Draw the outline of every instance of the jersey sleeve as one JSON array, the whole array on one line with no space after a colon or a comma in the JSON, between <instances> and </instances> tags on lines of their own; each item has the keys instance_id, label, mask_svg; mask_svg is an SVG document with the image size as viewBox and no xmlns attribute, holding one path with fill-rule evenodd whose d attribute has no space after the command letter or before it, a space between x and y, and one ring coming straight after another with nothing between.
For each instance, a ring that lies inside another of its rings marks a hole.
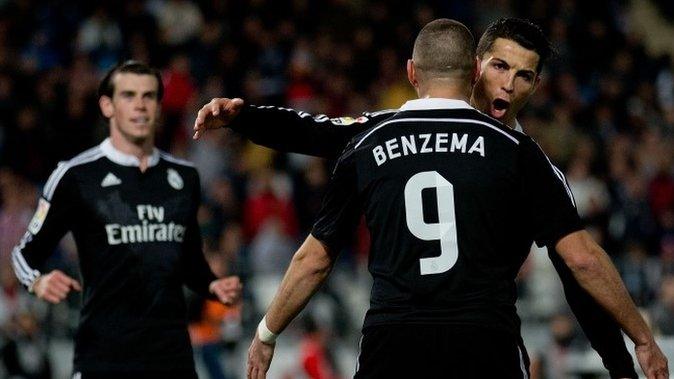
<instances>
[{"instance_id":1,"label":"jersey sleeve","mask_svg":"<svg viewBox=\"0 0 674 379\"><path fill-rule=\"evenodd\" d=\"M626 347L620 327L609 313L595 301L590 294L582 288L562 259L552 248L548 247L548 254L563 284L565 296L569 305L591 345L593 349L597 351L601 358L604 366L609 372L611 378L637 378L632 358Z\"/></svg>"},{"instance_id":2,"label":"jersey sleeve","mask_svg":"<svg viewBox=\"0 0 674 379\"><path fill-rule=\"evenodd\" d=\"M521 141L520 162L522 169L522 195L524 199L528 224L533 232L534 240L539 247L546 246L554 246L559 239L571 233L582 229L583 227L575 206L575 200L562 172L552 164L548 158L534 141L528 138Z\"/></svg>"},{"instance_id":3,"label":"jersey sleeve","mask_svg":"<svg viewBox=\"0 0 674 379\"><path fill-rule=\"evenodd\" d=\"M45 262L63 236L70 228L70 216L72 208L76 202L77 191L70 171L66 163L61 163L51 175L46 184L34 215L29 224L28 229L23 236L18 245L14 247L11 256L13 268L18 279L27 288L31 289L36 279L40 276Z\"/></svg>"},{"instance_id":4,"label":"jersey sleeve","mask_svg":"<svg viewBox=\"0 0 674 379\"><path fill-rule=\"evenodd\" d=\"M186 230L184 239L182 252L183 272L184 283L189 288L200 295L215 299L215 296L210 293L209 288L210 283L217 279L207 263L203 253L201 233L197 218L197 214L200 204L201 191L199 182L198 173L195 172L193 177L195 190L192 196L192 209Z\"/></svg>"},{"instance_id":5,"label":"jersey sleeve","mask_svg":"<svg viewBox=\"0 0 674 379\"><path fill-rule=\"evenodd\" d=\"M324 196L322 206L312 230L311 234L327 246L329 251L334 254L338 253L351 238L358 224L362 209L362 203L358 192L357 173L354 148L350 145L341 156L336 165L326 192Z\"/></svg>"},{"instance_id":6,"label":"jersey sleeve","mask_svg":"<svg viewBox=\"0 0 674 379\"><path fill-rule=\"evenodd\" d=\"M255 143L278 151L299 153L332 159L337 158L351 139L358 134L368 129L392 115L392 111L387 111L372 113L366 113L357 118L344 117L336 118L330 118L325 115L314 116L308 113L287 108L249 105L243 108L241 112L228 127L241 134Z\"/></svg>"}]
</instances>

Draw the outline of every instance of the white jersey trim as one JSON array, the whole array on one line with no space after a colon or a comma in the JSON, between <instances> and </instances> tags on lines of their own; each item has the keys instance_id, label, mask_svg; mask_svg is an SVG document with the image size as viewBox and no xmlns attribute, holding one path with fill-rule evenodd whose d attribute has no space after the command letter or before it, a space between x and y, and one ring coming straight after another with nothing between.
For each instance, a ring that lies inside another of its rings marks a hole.
<instances>
[{"instance_id":1,"label":"white jersey trim","mask_svg":"<svg viewBox=\"0 0 674 379\"><path fill-rule=\"evenodd\" d=\"M393 114L398 112L400 110L396 109L384 109L386 110L382 110L373 112L364 112L362 115L366 117L374 117L385 114Z\"/></svg>"},{"instance_id":2,"label":"white jersey trim","mask_svg":"<svg viewBox=\"0 0 674 379\"><path fill-rule=\"evenodd\" d=\"M407 101L406 103L401 106L400 111L419 110L428 110L451 109L475 109L466 102L462 100L442 98L422 98Z\"/></svg>"},{"instance_id":3,"label":"white jersey trim","mask_svg":"<svg viewBox=\"0 0 674 379\"><path fill-rule=\"evenodd\" d=\"M552 168L555 175L561 182L573 206L576 208L576 205L574 197L570 188L566 180L565 176L560 169L557 168L551 161L548 156L544 154L548 162Z\"/></svg>"},{"instance_id":4,"label":"white jersey trim","mask_svg":"<svg viewBox=\"0 0 674 379\"><path fill-rule=\"evenodd\" d=\"M105 156L98 145L80 154L68 161L59 163L57 167L52 173L46 183L43 190L43 196L47 203L51 201L58 185L63 177L70 168L97 160ZM16 275L20 282L30 288L36 279L41 275L39 271L30 267L21 252L32 239L33 235L29 229L24 235L18 245L13 248L12 255L12 262Z\"/></svg>"},{"instance_id":5,"label":"white jersey trim","mask_svg":"<svg viewBox=\"0 0 674 379\"><path fill-rule=\"evenodd\" d=\"M165 152L161 151L160 150L159 155L162 159L163 159L169 162L189 167L195 167L195 165L191 162L183 159L177 158Z\"/></svg>"},{"instance_id":6,"label":"white jersey trim","mask_svg":"<svg viewBox=\"0 0 674 379\"><path fill-rule=\"evenodd\" d=\"M520 347L518 345L518 349L520 364L520 368L522 372L522 375L523 379L529 379L528 372L527 372L523 358L523 355Z\"/></svg>"},{"instance_id":7,"label":"white jersey trim","mask_svg":"<svg viewBox=\"0 0 674 379\"><path fill-rule=\"evenodd\" d=\"M67 171L71 168L80 165L94 161L104 156L104 154L99 147L95 147L88 150L77 156L69 161L59 163L57 167L50 176L44 188L43 193L46 200L50 202L58 184Z\"/></svg>"},{"instance_id":8,"label":"white jersey trim","mask_svg":"<svg viewBox=\"0 0 674 379\"><path fill-rule=\"evenodd\" d=\"M102 151L109 160L120 165L125 166L140 167L140 160L136 156L123 153L114 147L110 139L111 138L107 138L99 145ZM148 167L152 167L156 165L159 161L159 150L153 147L153 151L149 158L147 163Z\"/></svg>"},{"instance_id":9,"label":"white jersey trim","mask_svg":"<svg viewBox=\"0 0 674 379\"><path fill-rule=\"evenodd\" d=\"M30 288L38 277L41 275L39 271L31 268L27 263L21 252L27 243L29 243L32 239L32 233L26 232L22 238L20 244L15 247L11 253L12 263L16 275L20 282L27 287Z\"/></svg>"},{"instance_id":10,"label":"white jersey trim","mask_svg":"<svg viewBox=\"0 0 674 379\"><path fill-rule=\"evenodd\" d=\"M356 359L356 363L354 375L357 374L360 368L360 362L362 351L362 344L364 336L361 334L358 345L358 353Z\"/></svg>"},{"instance_id":11,"label":"white jersey trim","mask_svg":"<svg viewBox=\"0 0 674 379\"><path fill-rule=\"evenodd\" d=\"M497 127L486 122L470 119L448 118L401 118L383 122L371 130L356 144L354 148L358 148L368 137L376 131L385 126L393 123L406 122L444 122L467 123L475 124L485 126L501 134L509 139L516 144L519 145L519 141L515 138L511 136L506 132Z\"/></svg>"}]
</instances>

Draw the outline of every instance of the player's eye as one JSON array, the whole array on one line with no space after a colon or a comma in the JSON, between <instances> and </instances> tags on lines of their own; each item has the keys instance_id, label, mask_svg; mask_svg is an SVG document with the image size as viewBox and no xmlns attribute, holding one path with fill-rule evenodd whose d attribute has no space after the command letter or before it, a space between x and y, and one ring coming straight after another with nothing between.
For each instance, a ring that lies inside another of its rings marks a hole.
<instances>
[{"instance_id":1,"label":"player's eye","mask_svg":"<svg viewBox=\"0 0 674 379\"><path fill-rule=\"evenodd\" d=\"M508 69L504 63L500 62L494 62L493 65L493 67L500 71Z\"/></svg>"},{"instance_id":2,"label":"player's eye","mask_svg":"<svg viewBox=\"0 0 674 379\"><path fill-rule=\"evenodd\" d=\"M528 83L530 83L533 79L532 75L527 73L522 73L518 75L522 78Z\"/></svg>"}]
</instances>

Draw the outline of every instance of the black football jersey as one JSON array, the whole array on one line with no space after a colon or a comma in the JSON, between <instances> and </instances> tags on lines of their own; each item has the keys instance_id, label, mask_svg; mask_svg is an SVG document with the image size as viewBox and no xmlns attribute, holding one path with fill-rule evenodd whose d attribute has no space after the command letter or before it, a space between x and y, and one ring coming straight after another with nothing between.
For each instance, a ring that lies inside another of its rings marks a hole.
<instances>
[{"instance_id":1,"label":"black football jersey","mask_svg":"<svg viewBox=\"0 0 674 379\"><path fill-rule=\"evenodd\" d=\"M193 367L192 351L187 330L186 307L182 288L183 284L204 295L208 295L208 284L215 279L203 256L196 215L200 200L200 190L197 170L190 164L155 149L145 173L140 171L138 159L115 150L110 141L106 141L66 162L60 163L47 182L36 213L25 235L12 254L14 269L21 282L29 288L40 273L43 264L63 235L71 230L77 245L83 290L80 320L75 339L75 371L155 370L188 369Z\"/></svg>"},{"instance_id":2,"label":"black football jersey","mask_svg":"<svg viewBox=\"0 0 674 379\"><path fill-rule=\"evenodd\" d=\"M515 311L516 290L514 280L534 241L541 246L552 245L562 237L581 228L571 193L562 174L550 162L535 142L525 135L510 129L459 100L439 99L420 99L407 102L394 116L355 137L339 158L321 212L311 234L337 252L357 225L360 214L364 213L371 236L369 270L374 278L370 306L364 326L397 323L439 323L455 325L481 325L519 334L519 320Z\"/></svg>"},{"instance_id":3,"label":"black football jersey","mask_svg":"<svg viewBox=\"0 0 674 379\"><path fill-rule=\"evenodd\" d=\"M398 110L385 110L374 112L365 112L357 117L329 117L325 115L314 115L293 109L269 106L247 105L228 127L257 143L281 151L308 154L331 159L337 159L351 139L363 132L392 117ZM571 308L592 346L601 356L605 366L613 377L624 377L637 378L632 359L625 345L622 333L615 321L579 284L552 246L548 246L548 254L558 273L564 288L564 294ZM519 123L516 129L521 130Z\"/></svg>"}]
</instances>

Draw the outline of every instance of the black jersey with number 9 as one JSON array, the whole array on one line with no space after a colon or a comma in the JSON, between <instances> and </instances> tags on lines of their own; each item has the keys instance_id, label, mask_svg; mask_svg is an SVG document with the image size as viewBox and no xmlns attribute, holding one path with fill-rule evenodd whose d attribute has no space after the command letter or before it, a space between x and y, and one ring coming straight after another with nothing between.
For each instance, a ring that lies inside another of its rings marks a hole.
<instances>
[{"instance_id":1,"label":"black jersey with number 9","mask_svg":"<svg viewBox=\"0 0 674 379\"><path fill-rule=\"evenodd\" d=\"M572 195L562 174L550 161L531 138L510 129L459 100L437 99L421 99L408 102L392 117L355 137L338 160L325 200L312 234L335 252L348 240L363 213L372 236L368 268L374 279L370 306L364 325L407 323L437 323L455 325L480 325L519 334L519 319L515 311L516 289L514 280L534 241L540 246L553 245L562 237L581 228Z\"/></svg>"}]
</instances>

